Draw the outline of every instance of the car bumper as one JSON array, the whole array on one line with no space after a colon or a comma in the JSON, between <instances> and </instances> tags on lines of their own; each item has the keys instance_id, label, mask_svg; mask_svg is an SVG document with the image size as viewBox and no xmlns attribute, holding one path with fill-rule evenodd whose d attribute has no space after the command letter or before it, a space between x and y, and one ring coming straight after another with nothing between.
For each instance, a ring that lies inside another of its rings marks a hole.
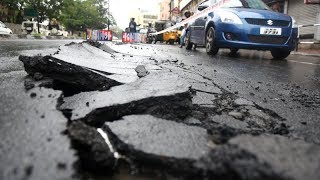
<instances>
[{"instance_id":1,"label":"car bumper","mask_svg":"<svg viewBox=\"0 0 320 180\"><path fill-rule=\"evenodd\" d=\"M298 29L289 27L281 27L281 35L261 35L260 30L261 26L244 24L232 24L220 23L216 28L216 43L218 47L223 48L230 48L247 49L266 50L277 49L290 50L294 50L296 46L298 40L297 35L298 37Z\"/></svg>"}]
</instances>

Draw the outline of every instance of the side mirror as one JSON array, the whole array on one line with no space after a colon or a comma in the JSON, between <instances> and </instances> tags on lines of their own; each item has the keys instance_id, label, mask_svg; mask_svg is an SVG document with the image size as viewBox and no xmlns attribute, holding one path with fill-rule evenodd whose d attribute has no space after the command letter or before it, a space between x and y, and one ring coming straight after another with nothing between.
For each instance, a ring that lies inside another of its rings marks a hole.
<instances>
[{"instance_id":1,"label":"side mirror","mask_svg":"<svg viewBox=\"0 0 320 180\"><path fill-rule=\"evenodd\" d=\"M207 8L209 6L205 5L199 5L198 8L199 11L201 11Z\"/></svg>"}]
</instances>

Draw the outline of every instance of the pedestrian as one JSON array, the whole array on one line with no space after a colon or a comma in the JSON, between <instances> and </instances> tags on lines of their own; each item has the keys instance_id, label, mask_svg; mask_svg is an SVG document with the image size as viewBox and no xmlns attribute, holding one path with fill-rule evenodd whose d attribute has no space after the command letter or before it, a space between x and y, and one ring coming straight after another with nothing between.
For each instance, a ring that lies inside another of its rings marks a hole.
<instances>
[{"instance_id":1,"label":"pedestrian","mask_svg":"<svg viewBox=\"0 0 320 180\"><path fill-rule=\"evenodd\" d=\"M135 21L135 18L131 18L129 25L130 33L136 33L136 27L137 25Z\"/></svg>"},{"instance_id":2,"label":"pedestrian","mask_svg":"<svg viewBox=\"0 0 320 180\"><path fill-rule=\"evenodd\" d=\"M182 32L180 38L180 46L178 47L182 48L184 46L185 42L185 38L187 33L188 26L187 22L185 25L184 23L184 26L182 30Z\"/></svg>"},{"instance_id":3,"label":"pedestrian","mask_svg":"<svg viewBox=\"0 0 320 180\"><path fill-rule=\"evenodd\" d=\"M273 11L278 12L282 12L281 4L279 0L273 0L275 1L271 1L269 4L269 5Z\"/></svg>"}]
</instances>

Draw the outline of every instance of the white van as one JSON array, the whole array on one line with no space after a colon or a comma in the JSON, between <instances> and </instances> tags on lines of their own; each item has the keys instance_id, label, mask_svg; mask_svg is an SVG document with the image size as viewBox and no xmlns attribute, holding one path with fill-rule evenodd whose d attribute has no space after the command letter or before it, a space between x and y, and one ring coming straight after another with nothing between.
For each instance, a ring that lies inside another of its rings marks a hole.
<instances>
[{"instance_id":1,"label":"white van","mask_svg":"<svg viewBox=\"0 0 320 180\"><path fill-rule=\"evenodd\" d=\"M38 22L34 21L23 21L21 27L22 33L25 34L38 34L38 26ZM39 23L40 28L39 29L40 32L39 33L45 35L46 37L49 33L49 30L47 30L47 25L43 24L44 23Z\"/></svg>"}]
</instances>

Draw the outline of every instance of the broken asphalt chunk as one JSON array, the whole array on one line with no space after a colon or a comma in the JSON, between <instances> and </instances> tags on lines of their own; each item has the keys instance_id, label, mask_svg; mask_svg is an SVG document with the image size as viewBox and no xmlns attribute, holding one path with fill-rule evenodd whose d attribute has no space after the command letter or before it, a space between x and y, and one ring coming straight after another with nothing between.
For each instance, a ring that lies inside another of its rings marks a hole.
<instances>
[{"instance_id":1,"label":"broken asphalt chunk","mask_svg":"<svg viewBox=\"0 0 320 180\"><path fill-rule=\"evenodd\" d=\"M70 119L73 120L81 119L88 124L99 127L105 122L119 119L123 116L133 114L150 114L167 119L173 119L177 120L182 119L191 114L192 104L190 89L190 85L187 83L176 74L165 72L160 72L156 73L154 72L145 77L141 78L135 82L114 87L107 91L103 91L85 92L77 94L71 97L64 98L64 102L60 108L66 112L71 110L71 114ZM90 106L86 106L87 102L89 102Z\"/></svg>"},{"instance_id":2,"label":"broken asphalt chunk","mask_svg":"<svg viewBox=\"0 0 320 180\"><path fill-rule=\"evenodd\" d=\"M197 171L191 167L193 163L208 153L210 149L208 145L208 136L206 130L200 127L192 126L162 119L149 115L131 115L123 117L121 121L107 122L102 128L108 135L110 141L118 152L134 161L134 162L149 166L164 167L169 171L178 172Z\"/></svg>"},{"instance_id":3,"label":"broken asphalt chunk","mask_svg":"<svg viewBox=\"0 0 320 180\"><path fill-rule=\"evenodd\" d=\"M81 161L81 166L85 169L101 174L102 173L108 174L112 173L116 163L116 160L113 153L109 149L108 145L103 138L96 129L87 125L80 121L72 121L68 128L68 132L70 139L71 137L73 147L77 150L79 156Z\"/></svg>"},{"instance_id":4,"label":"broken asphalt chunk","mask_svg":"<svg viewBox=\"0 0 320 180\"><path fill-rule=\"evenodd\" d=\"M46 77L49 77L57 81L65 83L71 85L75 87L81 91L104 90L108 89L113 86L122 84L103 75L93 71L87 68L66 62L56 58L49 56L36 56L32 57L24 56L20 56L18 59L24 63L25 70L28 74L33 76L38 73L40 73Z\"/></svg>"},{"instance_id":5,"label":"broken asphalt chunk","mask_svg":"<svg viewBox=\"0 0 320 180\"><path fill-rule=\"evenodd\" d=\"M149 72L153 71L162 70L159 66L155 65L154 61L147 60L147 59L140 56L135 57L134 59L130 58L126 58L122 57L119 53L112 53L109 51L107 52L103 50L86 43L80 43L67 46L61 46L58 54L52 56L63 61L68 62L80 66L85 67L103 74L107 77L121 83L128 83L133 82L139 79L135 70L138 65L144 65ZM101 47L106 46L105 44Z\"/></svg>"},{"instance_id":6,"label":"broken asphalt chunk","mask_svg":"<svg viewBox=\"0 0 320 180\"><path fill-rule=\"evenodd\" d=\"M136 73L137 71L137 76L140 78L145 76L149 74L150 73L146 70L145 66L141 65L138 65L135 69Z\"/></svg>"}]
</instances>

